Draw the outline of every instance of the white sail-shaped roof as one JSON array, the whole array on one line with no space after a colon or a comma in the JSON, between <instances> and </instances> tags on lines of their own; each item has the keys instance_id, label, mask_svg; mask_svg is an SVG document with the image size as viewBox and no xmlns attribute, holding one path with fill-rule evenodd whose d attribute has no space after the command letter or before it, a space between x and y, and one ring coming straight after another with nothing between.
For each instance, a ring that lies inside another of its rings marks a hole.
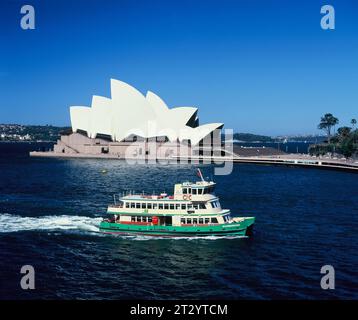
<instances>
[{"instance_id":1,"label":"white sail-shaped roof","mask_svg":"<svg viewBox=\"0 0 358 320\"><path fill-rule=\"evenodd\" d=\"M158 136L167 136L170 141L177 141L190 140L193 145L197 144L206 136L215 130L223 127L223 123L214 123L201 126L196 126L198 109L193 107L178 107L170 109L160 97L149 90L145 96L136 89L128 84L119 80L111 79L111 98L97 96L93 96L91 107L75 106L70 107L70 114L73 133L79 130L87 132L88 137L94 138L99 134L111 136L113 141L121 141L128 137L135 135L145 138L150 138Z\"/></svg>"},{"instance_id":2,"label":"white sail-shaped roof","mask_svg":"<svg viewBox=\"0 0 358 320\"><path fill-rule=\"evenodd\" d=\"M83 130L88 132L89 131L90 123L90 118L91 110L89 107L77 106L72 106L71 108L70 106L70 111L71 123L73 132L75 132L78 130Z\"/></svg>"}]
</instances>

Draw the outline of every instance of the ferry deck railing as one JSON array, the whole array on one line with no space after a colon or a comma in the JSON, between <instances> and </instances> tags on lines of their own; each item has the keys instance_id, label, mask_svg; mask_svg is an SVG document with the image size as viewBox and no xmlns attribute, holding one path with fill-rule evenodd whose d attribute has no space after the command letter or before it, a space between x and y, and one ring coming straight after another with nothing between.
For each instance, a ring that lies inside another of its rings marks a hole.
<instances>
[{"instance_id":1,"label":"ferry deck railing","mask_svg":"<svg viewBox=\"0 0 358 320\"><path fill-rule=\"evenodd\" d=\"M158 194L153 191L153 193L151 194L143 191L139 193L134 190L127 190L117 194L113 194L113 198L114 206L117 207L123 207L123 203L121 200L121 198L128 196L140 196L144 198L151 199L155 196L162 197L167 197L171 198L174 196L170 196L165 192L160 193L162 194Z\"/></svg>"}]
</instances>

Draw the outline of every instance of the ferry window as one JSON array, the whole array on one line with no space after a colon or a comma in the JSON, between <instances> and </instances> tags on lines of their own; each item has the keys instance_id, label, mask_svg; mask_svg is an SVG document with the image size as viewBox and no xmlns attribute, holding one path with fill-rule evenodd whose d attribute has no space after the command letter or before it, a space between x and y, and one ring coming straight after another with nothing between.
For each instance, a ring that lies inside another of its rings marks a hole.
<instances>
[{"instance_id":1,"label":"ferry window","mask_svg":"<svg viewBox=\"0 0 358 320\"><path fill-rule=\"evenodd\" d=\"M197 224L198 223L197 218L193 218L193 224Z\"/></svg>"},{"instance_id":2,"label":"ferry window","mask_svg":"<svg viewBox=\"0 0 358 320\"><path fill-rule=\"evenodd\" d=\"M169 209L169 206L166 202L164 205L164 209L167 209L165 210Z\"/></svg>"},{"instance_id":3,"label":"ferry window","mask_svg":"<svg viewBox=\"0 0 358 320\"><path fill-rule=\"evenodd\" d=\"M133 216L131 218L131 222L135 222L136 218L137 217Z\"/></svg>"},{"instance_id":4,"label":"ferry window","mask_svg":"<svg viewBox=\"0 0 358 320\"><path fill-rule=\"evenodd\" d=\"M192 204L188 204L187 207L188 210L193 208L193 205Z\"/></svg>"},{"instance_id":5,"label":"ferry window","mask_svg":"<svg viewBox=\"0 0 358 320\"><path fill-rule=\"evenodd\" d=\"M137 217L137 222L142 222L142 217L140 216Z\"/></svg>"},{"instance_id":6,"label":"ferry window","mask_svg":"<svg viewBox=\"0 0 358 320\"><path fill-rule=\"evenodd\" d=\"M187 194L188 192L187 193L187 188L183 188L183 194Z\"/></svg>"},{"instance_id":7,"label":"ferry window","mask_svg":"<svg viewBox=\"0 0 358 320\"><path fill-rule=\"evenodd\" d=\"M186 204L182 204L181 207L182 210L186 210Z\"/></svg>"},{"instance_id":8,"label":"ferry window","mask_svg":"<svg viewBox=\"0 0 358 320\"><path fill-rule=\"evenodd\" d=\"M131 207L130 206L130 205L127 201L125 204L126 209L127 208Z\"/></svg>"},{"instance_id":9,"label":"ferry window","mask_svg":"<svg viewBox=\"0 0 358 320\"><path fill-rule=\"evenodd\" d=\"M212 208L215 208L215 203L213 202L209 203L211 204Z\"/></svg>"},{"instance_id":10,"label":"ferry window","mask_svg":"<svg viewBox=\"0 0 358 320\"><path fill-rule=\"evenodd\" d=\"M148 217L148 222L151 223L152 221L152 217Z\"/></svg>"},{"instance_id":11,"label":"ferry window","mask_svg":"<svg viewBox=\"0 0 358 320\"><path fill-rule=\"evenodd\" d=\"M141 207L143 208L141 209L146 209L146 203L142 203Z\"/></svg>"},{"instance_id":12,"label":"ferry window","mask_svg":"<svg viewBox=\"0 0 358 320\"><path fill-rule=\"evenodd\" d=\"M170 204L170 209L173 210L174 210L174 204Z\"/></svg>"},{"instance_id":13,"label":"ferry window","mask_svg":"<svg viewBox=\"0 0 358 320\"><path fill-rule=\"evenodd\" d=\"M163 208L163 203L159 203L159 209L162 210Z\"/></svg>"},{"instance_id":14,"label":"ferry window","mask_svg":"<svg viewBox=\"0 0 358 320\"><path fill-rule=\"evenodd\" d=\"M198 194L201 194L199 195L203 194L203 189L199 188L201 189L198 189Z\"/></svg>"},{"instance_id":15,"label":"ferry window","mask_svg":"<svg viewBox=\"0 0 358 320\"><path fill-rule=\"evenodd\" d=\"M197 210L199 206L197 205L199 204L193 204L193 208L196 210Z\"/></svg>"},{"instance_id":16,"label":"ferry window","mask_svg":"<svg viewBox=\"0 0 358 320\"><path fill-rule=\"evenodd\" d=\"M136 203L136 208L139 209L140 207L140 203Z\"/></svg>"},{"instance_id":17,"label":"ferry window","mask_svg":"<svg viewBox=\"0 0 358 320\"><path fill-rule=\"evenodd\" d=\"M199 224L203 224L203 218L199 218Z\"/></svg>"},{"instance_id":18,"label":"ferry window","mask_svg":"<svg viewBox=\"0 0 358 320\"><path fill-rule=\"evenodd\" d=\"M192 192L191 188L188 188L188 194L191 194L191 190Z\"/></svg>"},{"instance_id":19,"label":"ferry window","mask_svg":"<svg viewBox=\"0 0 358 320\"><path fill-rule=\"evenodd\" d=\"M191 224L191 218L188 218L187 220L187 224Z\"/></svg>"},{"instance_id":20,"label":"ferry window","mask_svg":"<svg viewBox=\"0 0 358 320\"><path fill-rule=\"evenodd\" d=\"M148 203L147 206L148 209L151 209L152 207L152 203Z\"/></svg>"},{"instance_id":21,"label":"ferry window","mask_svg":"<svg viewBox=\"0 0 358 320\"><path fill-rule=\"evenodd\" d=\"M135 203L131 203L131 208L135 208Z\"/></svg>"},{"instance_id":22,"label":"ferry window","mask_svg":"<svg viewBox=\"0 0 358 320\"><path fill-rule=\"evenodd\" d=\"M179 210L180 208L180 204L176 204L176 210Z\"/></svg>"},{"instance_id":23,"label":"ferry window","mask_svg":"<svg viewBox=\"0 0 358 320\"><path fill-rule=\"evenodd\" d=\"M207 224L211 221L210 220L209 218L205 218L204 222L205 220L205 224Z\"/></svg>"},{"instance_id":24,"label":"ferry window","mask_svg":"<svg viewBox=\"0 0 358 320\"><path fill-rule=\"evenodd\" d=\"M157 209L158 205L157 207L157 203L153 203L153 209Z\"/></svg>"},{"instance_id":25,"label":"ferry window","mask_svg":"<svg viewBox=\"0 0 358 320\"><path fill-rule=\"evenodd\" d=\"M145 222L147 222L147 217L142 217L142 221Z\"/></svg>"},{"instance_id":26,"label":"ferry window","mask_svg":"<svg viewBox=\"0 0 358 320\"><path fill-rule=\"evenodd\" d=\"M192 189L192 194L195 195L197 194L197 189Z\"/></svg>"},{"instance_id":27,"label":"ferry window","mask_svg":"<svg viewBox=\"0 0 358 320\"><path fill-rule=\"evenodd\" d=\"M181 224L185 224L185 219L183 218L181 218Z\"/></svg>"},{"instance_id":28,"label":"ferry window","mask_svg":"<svg viewBox=\"0 0 358 320\"><path fill-rule=\"evenodd\" d=\"M218 223L218 222L217 218L211 218L211 223Z\"/></svg>"}]
</instances>

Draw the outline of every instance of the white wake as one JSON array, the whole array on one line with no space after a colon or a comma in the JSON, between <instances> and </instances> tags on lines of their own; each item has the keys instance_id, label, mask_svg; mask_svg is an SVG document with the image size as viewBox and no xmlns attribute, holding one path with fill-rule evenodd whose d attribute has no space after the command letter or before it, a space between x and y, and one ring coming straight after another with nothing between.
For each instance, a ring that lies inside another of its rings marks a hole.
<instances>
[{"instance_id":1,"label":"white wake","mask_svg":"<svg viewBox=\"0 0 358 320\"><path fill-rule=\"evenodd\" d=\"M0 233L11 232L34 230L80 230L90 232L99 232L99 224L102 218L94 218L82 216L73 216L69 215L53 216L31 217L24 217L15 215L7 214L0 214Z\"/></svg>"}]
</instances>

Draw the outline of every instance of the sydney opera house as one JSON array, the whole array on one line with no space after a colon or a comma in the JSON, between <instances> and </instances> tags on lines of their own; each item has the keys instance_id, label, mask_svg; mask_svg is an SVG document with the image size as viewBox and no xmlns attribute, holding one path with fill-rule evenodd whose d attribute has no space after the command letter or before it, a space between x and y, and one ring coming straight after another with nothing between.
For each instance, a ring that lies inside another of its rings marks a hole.
<instances>
[{"instance_id":1,"label":"sydney opera house","mask_svg":"<svg viewBox=\"0 0 358 320\"><path fill-rule=\"evenodd\" d=\"M111 79L111 98L93 95L91 106L70 106L70 113L72 130L63 134L54 147L54 154L71 156L82 155L94 156L99 155L121 158L141 157L166 158L181 155L203 154L209 152L212 156L215 148L221 149L221 131L224 123L210 123L199 126L198 109L194 107L181 107L169 108L163 100L153 92L149 91L144 95L132 86L119 80Z\"/></svg>"}]
</instances>

